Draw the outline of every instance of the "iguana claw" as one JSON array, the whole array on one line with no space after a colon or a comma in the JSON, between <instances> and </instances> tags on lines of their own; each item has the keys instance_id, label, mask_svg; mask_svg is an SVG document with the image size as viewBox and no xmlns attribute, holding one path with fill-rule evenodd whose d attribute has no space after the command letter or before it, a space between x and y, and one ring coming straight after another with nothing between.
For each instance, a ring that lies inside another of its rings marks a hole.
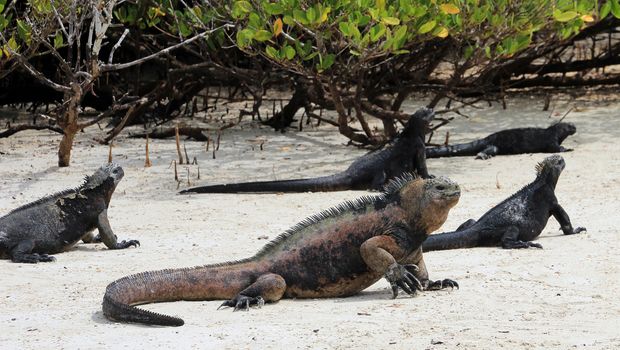
<instances>
[{"instance_id":1,"label":"iguana claw","mask_svg":"<svg viewBox=\"0 0 620 350\"><path fill-rule=\"evenodd\" d=\"M248 312L251 305L257 305L260 309L265 303L264 299L260 296L254 297L245 296L241 294L232 299L224 301L221 305L217 308L218 310L223 307L234 307L233 311L243 310Z\"/></svg>"},{"instance_id":2,"label":"iguana claw","mask_svg":"<svg viewBox=\"0 0 620 350\"><path fill-rule=\"evenodd\" d=\"M127 248L131 246L137 247L140 246L140 242L137 240L127 240L129 241L124 240L122 241L117 243L116 248L117 249L123 249Z\"/></svg>"},{"instance_id":3,"label":"iguana claw","mask_svg":"<svg viewBox=\"0 0 620 350\"><path fill-rule=\"evenodd\" d=\"M449 287L452 289L456 288L459 289L459 286L457 282L453 280L449 279L445 279L443 280L439 280L431 282L430 282L426 288L426 290L439 290L444 289Z\"/></svg>"},{"instance_id":4,"label":"iguana claw","mask_svg":"<svg viewBox=\"0 0 620 350\"><path fill-rule=\"evenodd\" d=\"M385 277L391 285L393 295L393 299L397 297L399 288L410 295L415 295L417 290L422 290L423 288L421 282L409 271L412 270L417 271L417 266L412 264L404 265L405 266L395 263L390 266L385 274Z\"/></svg>"}]
</instances>

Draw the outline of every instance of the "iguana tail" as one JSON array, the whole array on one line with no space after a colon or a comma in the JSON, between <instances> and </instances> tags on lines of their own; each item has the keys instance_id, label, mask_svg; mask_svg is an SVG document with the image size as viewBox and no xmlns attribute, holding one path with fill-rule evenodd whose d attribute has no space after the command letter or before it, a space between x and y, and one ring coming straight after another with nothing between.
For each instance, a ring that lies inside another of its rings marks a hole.
<instances>
[{"instance_id":1,"label":"iguana tail","mask_svg":"<svg viewBox=\"0 0 620 350\"><path fill-rule=\"evenodd\" d=\"M473 156L484 149L486 145L486 143L484 139L480 140L476 140L471 142L446 146L430 147L426 148L426 158L435 158L457 156Z\"/></svg>"},{"instance_id":2,"label":"iguana tail","mask_svg":"<svg viewBox=\"0 0 620 350\"><path fill-rule=\"evenodd\" d=\"M320 192L337 191L355 189L352 177L344 173L341 173L333 175L315 178L272 181L266 181L226 184L195 187L181 191L180 194L195 193L232 193L255 192Z\"/></svg>"},{"instance_id":3,"label":"iguana tail","mask_svg":"<svg viewBox=\"0 0 620 350\"><path fill-rule=\"evenodd\" d=\"M245 268L240 264L234 264L227 266L221 266L217 265L189 268L154 271L140 273L124 277L111 283L107 287L103 300L102 309L104 314L107 318L115 321L141 323L145 324L167 326L182 326L185 322L179 318L158 313L135 307L137 305L158 302L163 302L185 300L214 300L229 299L233 297L251 283L248 276L249 269Z\"/></svg>"},{"instance_id":4,"label":"iguana tail","mask_svg":"<svg viewBox=\"0 0 620 350\"><path fill-rule=\"evenodd\" d=\"M435 234L430 235L423 243L422 248L424 252L430 251L458 249L475 247L480 245L478 235L474 230L466 229L461 231L457 231Z\"/></svg>"}]
</instances>

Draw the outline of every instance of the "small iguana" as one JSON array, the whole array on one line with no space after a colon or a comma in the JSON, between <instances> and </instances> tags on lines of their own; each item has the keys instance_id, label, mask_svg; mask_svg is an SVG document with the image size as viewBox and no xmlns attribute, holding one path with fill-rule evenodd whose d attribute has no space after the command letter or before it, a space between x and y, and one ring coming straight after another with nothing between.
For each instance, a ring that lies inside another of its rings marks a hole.
<instances>
[{"instance_id":1,"label":"small iguana","mask_svg":"<svg viewBox=\"0 0 620 350\"><path fill-rule=\"evenodd\" d=\"M195 193L229 193L252 192L290 192L364 190L379 190L390 180L411 172L415 172L424 179L429 177L426 165L424 137L434 113L432 109L422 108L412 115L401 132L391 142L381 149L369 152L352 163L347 169L342 172L332 175L315 178L273 181L266 181L226 184L195 187L181 191L180 194Z\"/></svg>"},{"instance_id":2,"label":"small iguana","mask_svg":"<svg viewBox=\"0 0 620 350\"><path fill-rule=\"evenodd\" d=\"M305 298L346 297L357 293L384 277L391 283L393 297L397 296L399 288L412 295L418 290L436 290L459 285L450 279L433 281L429 279L420 248L421 244L431 232L439 228L446 219L449 211L458 201L460 194L459 185L445 178L423 179L408 176L390 181L382 194L362 197L316 214L296 225L266 245L253 257L241 260L210 265L139 273L122 278L108 285L103 300L103 314L111 320L159 325L178 326L183 325L183 320L138 308L133 305L184 300L227 300L221 305L245 310L251 305L277 301L282 298Z\"/></svg>"},{"instance_id":3,"label":"small iguana","mask_svg":"<svg viewBox=\"0 0 620 350\"><path fill-rule=\"evenodd\" d=\"M483 246L501 246L506 249L525 248L532 247L543 248L539 243L530 242L537 238L545 227L550 216L554 216L559 223L565 235L575 234L587 230L581 227L574 229L567 214L558 202L554 192L559 177L565 166L565 160L560 155L553 155L546 158L536 166L537 176L535 180L487 212L477 221L470 219L458 227L456 231L431 235L423 244L423 251L445 250Z\"/></svg>"},{"instance_id":4,"label":"small iguana","mask_svg":"<svg viewBox=\"0 0 620 350\"><path fill-rule=\"evenodd\" d=\"M560 145L568 136L573 135L576 131L574 124L559 122L547 128L518 128L505 130L494 133L484 138L467 143L446 146L432 147L426 148L426 158L433 158L457 156L467 156L476 155L476 159L487 159L496 155L504 155L528 153L552 153L570 151Z\"/></svg>"},{"instance_id":5,"label":"small iguana","mask_svg":"<svg viewBox=\"0 0 620 350\"><path fill-rule=\"evenodd\" d=\"M93 241L91 231L97 228L99 233L99 239L110 249L122 249L132 246L138 246L139 242L135 240L117 242L117 238L110 226L107 215L107 210L112 195L117 185L124 175L123 170L119 164L111 163L102 166L91 176L87 176L83 184L75 189L69 189L40 199L13 210L4 216L0 217L0 257L9 257L13 262L26 263L48 262L53 261L54 257L48 255L62 252L69 249L81 239L87 242Z\"/></svg>"}]
</instances>

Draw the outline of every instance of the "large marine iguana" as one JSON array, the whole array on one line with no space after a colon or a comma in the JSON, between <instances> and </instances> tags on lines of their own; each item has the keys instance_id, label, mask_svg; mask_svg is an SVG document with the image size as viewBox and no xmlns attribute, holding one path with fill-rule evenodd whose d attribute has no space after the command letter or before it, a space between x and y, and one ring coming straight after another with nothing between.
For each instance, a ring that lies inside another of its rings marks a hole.
<instances>
[{"instance_id":1,"label":"large marine iguana","mask_svg":"<svg viewBox=\"0 0 620 350\"><path fill-rule=\"evenodd\" d=\"M449 146L430 147L426 149L426 158L434 158L456 156L467 156L476 155L476 159L487 159L496 155L504 155L528 153L552 153L570 151L566 149L560 144L569 136L576 132L575 124L559 122L554 124L547 128L522 128L508 129L491 134L484 138L467 143L457 144Z\"/></svg>"},{"instance_id":2,"label":"large marine iguana","mask_svg":"<svg viewBox=\"0 0 620 350\"><path fill-rule=\"evenodd\" d=\"M539 243L530 242L537 238L545 227L550 216L554 216L559 223L565 235L575 234L587 230L581 227L574 229L567 214L558 202L554 192L559 177L565 166L565 160L560 155L553 155L546 158L536 166L537 176L535 180L487 212L477 221L470 219L458 227L456 231L431 235L423 244L423 251L443 250L484 246L501 246L506 249L525 248L532 247L543 248Z\"/></svg>"},{"instance_id":3,"label":"large marine iguana","mask_svg":"<svg viewBox=\"0 0 620 350\"><path fill-rule=\"evenodd\" d=\"M103 300L103 314L111 320L159 325L182 326L184 320L134 307L140 304L186 300L226 300L221 306L246 309L251 305L277 301L282 298L346 297L355 294L384 277L391 283L393 297L397 296L399 288L412 295L418 290L435 290L447 287L458 287L457 283L449 279L433 281L429 280L420 247L425 238L446 220L449 210L458 202L460 190L457 184L445 178L424 179L408 176L390 181L382 194L362 197L319 213L294 226L266 245L253 257L242 260L190 268L171 269L140 273L122 278L108 285Z\"/></svg>"},{"instance_id":4,"label":"large marine iguana","mask_svg":"<svg viewBox=\"0 0 620 350\"><path fill-rule=\"evenodd\" d=\"M390 180L411 172L415 172L423 178L429 177L426 165L424 136L433 117L434 113L432 109L422 108L415 112L410 118L403 129L391 142L381 149L369 152L353 162L347 169L342 172L332 175L315 178L274 181L266 181L226 184L195 187L181 191L180 194L193 193L228 193L251 192L292 192L358 190L379 190Z\"/></svg>"},{"instance_id":5,"label":"large marine iguana","mask_svg":"<svg viewBox=\"0 0 620 350\"><path fill-rule=\"evenodd\" d=\"M13 262L32 263L53 261L54 257L47 255L66 251L81 239L87 242L93 241L91 231L97 228L100 240L110 249L122 249L140 244L137 240L117 242L117 238L110 226L107 215L107 210L112 195L117 185L124 175L123 170L119 164L112 163L101 166L92 176L87 176L83 184L74 189L69 189L40 199L13 210L6 215L0 218L0 257L9 257Z\"/></svg>"}]
</instances>

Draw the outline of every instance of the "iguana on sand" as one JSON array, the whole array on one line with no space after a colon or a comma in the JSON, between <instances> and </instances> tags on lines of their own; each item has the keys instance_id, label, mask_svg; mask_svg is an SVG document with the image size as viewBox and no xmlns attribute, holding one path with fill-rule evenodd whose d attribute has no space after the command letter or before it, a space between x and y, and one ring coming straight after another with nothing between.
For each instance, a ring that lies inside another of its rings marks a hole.
<instances>
[{"instance_id":1,"label":"iguana on sand","mask_svg":"<svg viewBox=\"0 0 620 350\"><path fill-rule=\"evenodd\" d=\"M92 242L91 231L97 228L99 233L99 239L110 249L120 249L140 245L137 240L117 242L117 238L110 226L107 215L107 210L112 195L117 185L124 175L123 170L119 164L112 163L101 166L92 176L87 176L84 183L78 187L47 196L18 208L0 218L0 256L10 258L13 262L32 263L53 261L54 257L47 255L66 251L81 239Z\"/></svg>"},{"instance_id":2,"label":"iguana on sand","mask_svg":"<svg viewBox=\"0 0 620 350\"><path fill-rule=\"evenodd\" d=\"M265 181L227 184L204 186L187 189L180 192L181 194L192 193L229 193L252 192L309 192L355 190L379 190L390 180L411 172L415 172L424 179L429 177L426 165L424 136L433 117L434 113L432 109L422 108L414 113L410 118L402 131L395 137L393 141L381 149L369 152L352 163L347 169L342 172L332 175L315 178L273 181Z\"/></svg>"},{"instance_id":3,"label":"iguana on sand","mask_svg":"<svg viewBox=\"0 0 620 350\"><path fill-rule=\"evenodd\" d=\"M503 155L529 153L549 153L570 151L560 145L568 136L573 135L576 131L574 124L559 122L547 128L518 128L505 130L494 133L482 139L466 143L448 146L430 147L426 149L426 158L434 158L456 156L467 156L476 155L476 159L487 159L496 155Z\"/></svg>"},{"instance_id":4,"label":"iguana on sand","mask_svg":"<svg viewBox=\"0 0 620 350\"><path fill-rule=\"evenodd\" d=\"M400 288L410 295L419 290L432 290L459 286L455 281L447 280L430 281L420 249L421 244L431 232L440 227L446 219L449 211L459 200L460 186L446 178L414 179L410 176L390 181L382 194L364 197L344 203L315 215L294 226L269 243L251 258L212 265L140 273L122 278L108 285L103 300L103 314L111 320L159 325L176 326L183 325L183 320L138 308L133 305L184 300L227 300L222 305L246 310L251 305L277 301L282 298L346 297L357 293L384 277L390 282L394 298Z\"/></svg>"},{"instance_id":5,"label":"iguana on sand","mask_svg":"<svg viewBox=\"0 0 620 350\"><path fill-rule=\"evenodd\" d=\"M537 176L535 180L487 212L477 221L471 219L462 224L456 231L452 232L431 235L423 244L423 251L443 250L484 246L501 246L506 249L525 248L532 247L543 248L539 243L530 242L537 238L545 227L550 216L554 216L561 226L561 230L567 235L579 233L587 229L580 227L574 229L567 214L557 201L554 191L559 177L565 166L564 159L558 155L553 155L546 158L536 166Z\"/></svg>"}]
</instances>

